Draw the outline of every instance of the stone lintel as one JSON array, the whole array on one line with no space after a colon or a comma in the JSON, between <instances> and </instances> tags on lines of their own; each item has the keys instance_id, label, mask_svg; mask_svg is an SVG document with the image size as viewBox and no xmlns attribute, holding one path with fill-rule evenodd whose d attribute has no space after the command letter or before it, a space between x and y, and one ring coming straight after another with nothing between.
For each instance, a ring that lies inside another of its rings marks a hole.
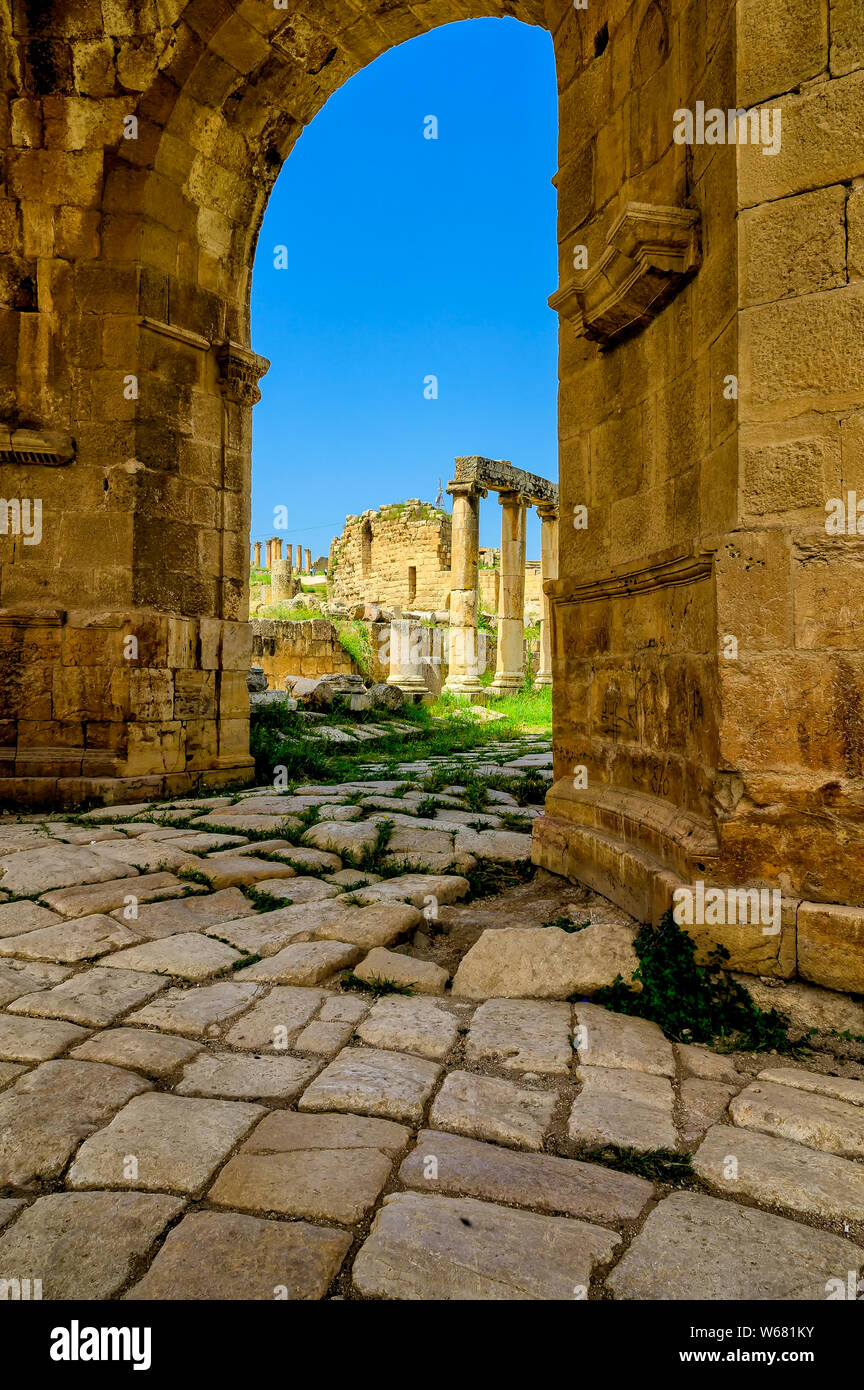
<instances>
[{"instance_id":1,"label":"stone lintel","mask_svg":"<svg viewBox=\"0 0 864 1390\"><path fill-rule=\"evenodd\" d=\"M71 435L63 431L28 428L12 429L7 426L0 426L0 463L16 465L27 464L40 464L52 466L61 466L69 463L75 458L75 446Z\"/></svg>"},{"instance_id":2,"label":"stone lintel","mask_svg":"<svg viewBox=\"0 0 864 1390\"><path fill-rule=\"evenodd\" d=\"M605 248L591 269L575 274L549 298L550 307L572 321L580 333L604 346L626 333L645 326L666 305L699 265L699 213L695 209L629 202L607 233Z\"/></svg>"},{"instance_id":3,"label":"stone lintel","mask_svg":"<svg viewBox=\"0 0 864 1390\"><path fill-rule=\"evenodd\" d=\"M558 485L546 479L514 467L509 461L487 459L476 455L455 458L455 478L446 491L451 492L454 485L473 483L486 490L522 493L533 503L546 502L558 506Z\"/></svg>"}]
</instances>

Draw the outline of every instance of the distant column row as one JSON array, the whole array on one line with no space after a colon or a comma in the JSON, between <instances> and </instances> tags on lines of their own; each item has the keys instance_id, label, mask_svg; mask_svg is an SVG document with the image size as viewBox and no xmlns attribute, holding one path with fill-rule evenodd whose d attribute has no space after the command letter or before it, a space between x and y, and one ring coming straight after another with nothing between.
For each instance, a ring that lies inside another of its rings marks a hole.
<instances>
[{"instance_id":1,"label":"distant column row","mask_svg":"<svg viewBox=\"0 0 864 1390\"><path fill-rule=\"evenodd\" d=\"M291 561L295 548L288 544L286 558L283 562L282 553L282 538L274 537L263 542L257 541L253 545L254 567L259 570L271 571L275 562L287 564L289 571L312 575L312 558L310 549L296 545L296 560ZM262 565L262 544L266 547L265 558Z\"/></svg>"}]
</instances>

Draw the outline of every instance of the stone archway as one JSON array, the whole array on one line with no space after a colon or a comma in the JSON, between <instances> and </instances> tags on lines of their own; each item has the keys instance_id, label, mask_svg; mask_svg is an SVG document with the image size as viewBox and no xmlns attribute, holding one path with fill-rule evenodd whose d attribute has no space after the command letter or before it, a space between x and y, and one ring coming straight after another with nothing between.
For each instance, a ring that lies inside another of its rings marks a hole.
<instances>
[{"instance_id":1,"label":"stone archway","mask_svg":"<svg viewBox=\"0 0 864 1390\"><path fill-rule=\"evenodd\" d=\"M269 189L303 126L349 75L394 44L457 18L512 15L553 33L559 80L560 408L561 572L551 589L557 780L535 838L538 861L581 876L641 915L661 911L677 881L779 884L787 900L782 933L740 950L747 968L864 988L864 670L857 627L862 571L857 526L826 534L825 505L858 488L864 421L862 152L864 51L842 0L822 0L790 27L786 0L593 0L586 10L563 0L289 0L279 9L250 0L137 0L122 6L58 0L50 6L21 3L1 37L7 77L1 104L8 148L0 225L3 258L0 411L4 499L41 504L41 543L8 520L0 536L2 798L22 805L146 797L242 778L249 772L246 685L250 418L265 363L249 349L248 291L255 241ZM761 116L783 115L782 147L704 139L705 106ZM702 137L675 136L676 113L702 104Z\"/></svg>"}]
</instances>

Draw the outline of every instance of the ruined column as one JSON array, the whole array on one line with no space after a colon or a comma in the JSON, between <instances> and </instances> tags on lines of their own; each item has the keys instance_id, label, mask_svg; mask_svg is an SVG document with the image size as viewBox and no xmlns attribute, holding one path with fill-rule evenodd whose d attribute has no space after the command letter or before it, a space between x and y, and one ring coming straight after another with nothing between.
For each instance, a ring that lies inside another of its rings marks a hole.
<instances>
[{"instance_id":1,"label":"ruined column","mask_svg":"<svg viewBox=\"0 0 864 1390\"><path fill-rule=\"evenodd\" d=\"M389 648L390 664L387 683L398 687L410 699L419 698L430 693L422 675L422 649L424 630L419 624L412 624L409 620L393 618L390 624L390 637Z\"/></svg>"},{"instance_id":2,"label":"ruined column","mask_svg":"<svg viewBox=\"0 0 864 1390\"><path fill-rule=\"evenodd\" d=\"M305 567L305 573L310 576L312 572L311 550L307 548L304 553Z\"/></svg>"},{"instance_id":3,"label":"ruined column","mask_svg":"<svg viewBox=\"0 0 864 1390\"><path fill-rule=\"evenodd\" d=\"M261 566L261 542L257 540L254 544L254 562L255 568L260 570Z\"/></svg>"},{"instance_id":4,"label":"ruined column","mask_svg":"<svg viewBox=\"0 0 864 1390\"><path fill-rule=\"evenodd\" d=\"M544 586L546 581L558 579L558 509L553 505L544 503L537 506L537 511L541 521L541 581ZM535 683L538 686L552 686L550 603L544 587L542 598L542 614L541 618L539 667Z\"/></svg>"},{"instance_id":5,"label":"ruined column","mask_svg":"<svg viewBox=\"0 0 864 1390\"><path fill-rule=\"evenodd\" d=\"M282 561L282 542L281 538L274 538L273 543L273 561Z\"/></svg>"},{"instance_id":6,"label":"ruined column","mask_svg":"<svg viewBox=\"0 0 864 1390\"><path fill-rule=\"evenodd\" d=\"M472 482L462 483L451 482L446 489L453 498L451 540L451 577L449 651L449 669L445 689L468 695L475 694L483 690L479 677L478 609L479 502L487 490Z\"/></svg>"},{"instance_id":7,"label":"ruined column","mask_svg":"<svg viewBox=\"0 0 864 1390\"><path fill-rule=\"evenodd\" d=\"M501 491L498 496L502 510L501 565L496 672L489 691L499 694L512 692L522 688L524 677L524 591L526 496L514 491Z\"/></svg>"},{"instance_id":8,"label":"ruined column","mask_svg":"<svg viewBox=\"0 0 864 1390\"><path fill-rule=\"evenodd\" d=\"M299 575L302 571L302 548L300 544L296 544L296 569Z\"/></svg>"},{"instance_id":9,"label":"ruined column","mask_svg":"<svg viewBox=\"0 0 864 1390\"><path fill-rule=\"evenodd\" d=\"M293 579L289 547L289 558L274 558L271 573L270 604L291 600L293 596Z\"/></svg>"},{"instance_id":10,"label":"ruined column","mask_svg":"<svg viewBox=\"0 0 864 1390\"><path fill-rule=\"evenodd\" d=\"M270 572L272 561L272 540L268 539L266 542L266 569Z\"/></svg>"}]
</instances>

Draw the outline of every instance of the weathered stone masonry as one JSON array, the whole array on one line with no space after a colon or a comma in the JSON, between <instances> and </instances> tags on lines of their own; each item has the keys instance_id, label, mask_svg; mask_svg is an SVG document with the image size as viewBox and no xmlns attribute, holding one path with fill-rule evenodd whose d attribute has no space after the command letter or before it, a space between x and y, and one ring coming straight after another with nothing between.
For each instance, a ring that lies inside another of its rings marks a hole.
<instances>
[{"instance_id":1,"label":"weathered stone masonry","mask_svg":"<svg viewBox=\"0 0 864 1390\"><path fill-rule=\"evenodd\" d=\"M333 91L384 50L444 22L481 15L512 15L552 31L559 75L559 148L561 532L559 578L551 585L557 781L536 838L541 861L584 877L639 913L660 911L677 879L782 885L799 968L819 982L864 982L864 682L860 537L825 535L825 502L859 490L864 432L862 333L864 40L855 0L598 0L582 11L566 0L290 0L286 11L251 0L132 0L125 6L59 0L51 6L16 5L0 36L6 73L0 111L5 152L0 220L0 424L10 431L2 466L2 497L42 500L42 543L0 534L2 796L20 803L147 795L248 776L248 573L250 416L265 363L249 350L249 288L255 241L271 187L296 138ZM675 144L673 113L699 103L781 110L782 149L769 157L756 145ZM574 790L573 766L587 768L588 788ZM21 429L43 444L15 451ZM585 530L570 523L587 506Z\"/></svg>"}]
</instances>

